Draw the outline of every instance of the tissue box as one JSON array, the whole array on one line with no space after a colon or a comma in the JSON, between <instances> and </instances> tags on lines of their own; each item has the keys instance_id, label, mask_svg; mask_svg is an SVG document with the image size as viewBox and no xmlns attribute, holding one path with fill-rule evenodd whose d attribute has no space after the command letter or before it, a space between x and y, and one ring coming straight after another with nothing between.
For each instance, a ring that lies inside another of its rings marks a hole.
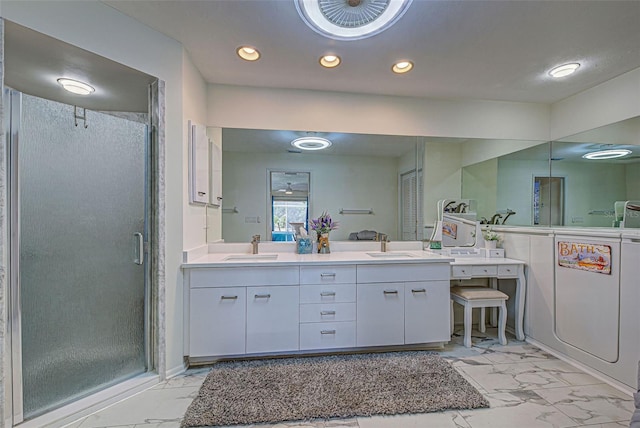
<instances>
[{"instance_id":1,"label":"tissue box","mask_svg":"<svg viewBox=\"0 0 640 428\"><path fill-rule=\"evenodd\" d=\"M312 241L310 237L297 237L296 245L297 253L298 254L311 254L312 252L313 245Z\"/></svg>"}]
</instances>

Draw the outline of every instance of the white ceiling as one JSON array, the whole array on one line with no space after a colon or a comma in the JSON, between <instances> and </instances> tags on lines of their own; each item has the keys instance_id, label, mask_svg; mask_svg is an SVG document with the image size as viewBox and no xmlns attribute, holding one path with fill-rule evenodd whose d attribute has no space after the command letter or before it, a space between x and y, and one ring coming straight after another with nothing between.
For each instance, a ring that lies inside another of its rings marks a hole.
<instances>
[{"instance_id":1,"label":"white ceiling","mask_svg":"<svg viewBox=\"0 0 640 428\"><path fill-rule=\"evenodd\" d=\"M156 78L95 54L63 42L9 21L5 21L4 45L5 65L5 85L25 93L68 104L99 111L148 112L148 87ZM59 77L69 77L89 82L96 87L96 91L89 97L73 94L63 89L56 81Z\"/></svg>"},{"instance_id":2,"label":"white ceiling","mask_svg":"<svg viewBox=\"0 0 640 428\"><path fill-rule=\"evenodd\" d=\"M393 27L371 38L355 41L338 41L323 37L306 26L298 14L293 0L216 0L204 1L182 0L112 0L104 3L181 42L207 82L225 84L457 99L478 99L551 103L596 85L640 66L640 1L574 1L414 0L407 12ZM560 80L551 80L546 72L555 65L575 61L584 64L577 74ZM234 49L243 44L255 45L263 55L260 61L251 63L238 59ZM343 62L337 69L327 70L319 66L318 59L325 52L341 55ZM411 59L415 64L414 70L403 76L391 74L391 64L398 59Z\"/></svg>"}]
</instances>

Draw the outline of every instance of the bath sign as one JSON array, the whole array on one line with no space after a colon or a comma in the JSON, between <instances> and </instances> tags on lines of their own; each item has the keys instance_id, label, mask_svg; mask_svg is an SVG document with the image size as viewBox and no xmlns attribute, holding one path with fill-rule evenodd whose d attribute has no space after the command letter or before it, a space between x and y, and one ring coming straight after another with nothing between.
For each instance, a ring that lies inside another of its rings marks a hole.
<instances>
[{"instance_id":1,"label":"bath sign","mask_svg":"<svg viewBox=\"0 0 640 428\"><path fill-rule=\"evenodd\" d=\"M563 241L559 241L557 256L559 266L574 269L583 270L605 274L611 274L611 246L590 243L586 243Z\"/></svg>"}]
</instances>

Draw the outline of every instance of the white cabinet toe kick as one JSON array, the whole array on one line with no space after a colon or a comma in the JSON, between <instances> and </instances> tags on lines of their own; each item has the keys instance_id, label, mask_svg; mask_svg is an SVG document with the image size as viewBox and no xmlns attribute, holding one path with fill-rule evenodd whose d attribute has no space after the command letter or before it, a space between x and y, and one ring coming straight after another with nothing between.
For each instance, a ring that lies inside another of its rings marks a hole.
<instances>
[{"instance_id":1,"label":"white cabinet toe kick","mask_svg":"<svg viewBox=\"0 0 640 428\"><path fill-rule=\"evenodd\" d=\"M449 286L450 270L449 261L421 264L345 264L314 266L220 267L185 269L185 334L184 353L190 364L198 364L221 359L258 356L355 351L375 347L429 347L440 346L450 340Z\"/></svg>"}]
</instances>

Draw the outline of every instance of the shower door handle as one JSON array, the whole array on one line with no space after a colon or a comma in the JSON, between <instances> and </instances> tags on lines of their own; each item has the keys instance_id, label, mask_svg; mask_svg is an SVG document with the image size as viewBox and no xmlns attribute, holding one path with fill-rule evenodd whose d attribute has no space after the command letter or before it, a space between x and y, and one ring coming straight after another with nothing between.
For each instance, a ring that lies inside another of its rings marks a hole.
<instances>
[{"instance_id":1,"label":"shower door handle","mask_svg":"<svg viewBox=\"0 0 640 428\"><path fill-rule=\"evenodd\" d=\"M136 248L137 254L135 254L134 259L134 263L138 265L142 265L144 262L144 241L142 233L138 232L137 231L134 235L136 243Z\"/></svg>"}]
</instances>

